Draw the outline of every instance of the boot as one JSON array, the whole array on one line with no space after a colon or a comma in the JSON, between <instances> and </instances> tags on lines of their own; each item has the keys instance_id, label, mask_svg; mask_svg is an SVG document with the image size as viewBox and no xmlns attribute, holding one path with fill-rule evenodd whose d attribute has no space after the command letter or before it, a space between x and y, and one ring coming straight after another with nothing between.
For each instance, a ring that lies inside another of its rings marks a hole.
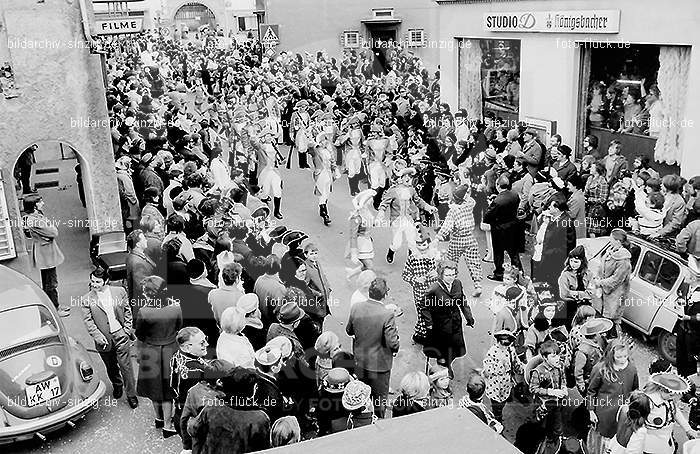
<instances>
[{"instance_id":1,"label":"boot","mask_svg":"<svg viewBox=\"0 0 700 454\"><path fill-rule=\"evenodd\" d=\"M388 249L386 257L386 260L390 265L392 262L393 264L395 251L391 250L393 249Z\"/></svg>"},{"instance_id":2,"label":"boot","mask_svg":"<svg viewBox=\"0 0 700 454\"><path fill-rule=\"evenodd\" d=\"M325 226L329 226L331 224L331 220L328 214L327 208L327 204L323 204L319 206L320 208L320 214L323 219L324 224Z\"/></svg>"},{"instance_id":3,"label":"boot","mask_svg":"<svg viewBox=\"0 0 700 454\"><path fill-rule=\"evenodd\" d=\"M274 197L273 201L274 209L274 214L275 218L282 220L284 218L280 212L281 197Z\"/></svg>"}]
</instances>

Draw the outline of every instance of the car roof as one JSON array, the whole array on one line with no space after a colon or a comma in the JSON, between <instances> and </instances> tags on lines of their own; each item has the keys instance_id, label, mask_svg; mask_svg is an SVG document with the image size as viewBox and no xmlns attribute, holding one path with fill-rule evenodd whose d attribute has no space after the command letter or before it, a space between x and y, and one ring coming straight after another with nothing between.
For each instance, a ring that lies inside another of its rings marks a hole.
<instances>
[{"instance_id":1,"label":"car roof","mask_svg":"<svg viewBox=\"0 0 700 454\"><path fill-rule=\"evenodd\" d=\"M0 265L0 311L30 302L35 303L40 303L44 305L50 305L50 301L46 295L37 284L25 275L4 265Z\"/></svg>"},{"instance_id":2,"label":"car roof","mask_svg":"<svg viewBox=\"0 0 700 454\"><path fill-rule=\"evenodd\" d=\"M652 250L660 255L674 258L682 264L682 265L688 266L688 261L679 254L675 248L675 244L668 242L659 242L651 241L645 238L628 232L628 236L632 238L635 242L640 243L649 249Z\"/></svg>"}]
</instances>

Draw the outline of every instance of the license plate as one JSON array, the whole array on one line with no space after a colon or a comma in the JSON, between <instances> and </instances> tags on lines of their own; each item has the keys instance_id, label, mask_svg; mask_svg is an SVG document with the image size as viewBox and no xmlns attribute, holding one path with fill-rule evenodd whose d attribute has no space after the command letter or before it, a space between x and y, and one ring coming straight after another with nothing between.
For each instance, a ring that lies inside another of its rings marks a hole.
<instances>
[{"instance_id":1,"label":"license plate","mask_svg":"<svg viewBox=\"0 0 700 454\"><path fill-rule=\"evenodd\" d=\"M33 385L29 385L25 390L27 399L27 406L29 407L41 404L49 400L59 397L61 394L61 389L60 382L58 377L54 377L49 380L38 383Z\"/></svg>"}]
</instances>

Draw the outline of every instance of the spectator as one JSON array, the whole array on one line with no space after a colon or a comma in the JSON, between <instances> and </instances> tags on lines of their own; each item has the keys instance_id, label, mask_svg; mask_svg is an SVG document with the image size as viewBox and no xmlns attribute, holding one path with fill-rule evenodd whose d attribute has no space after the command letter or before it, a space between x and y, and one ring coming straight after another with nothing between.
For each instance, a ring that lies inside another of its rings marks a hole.
<instances>
[{"instance_id":1,"label":"spectator","mask_svg":"<svg viewBox=\"0 0 700 454\"><path fill-rule=\"evenodd\" d=\"M606 178L609 186L612 186L616 182L622 178L622 172L628 169L628 164L626 158L621 155L622 145L619 140L612 140L609 145L608 152L602 161L604 163L606 171Z\"/></svg>"},{"instance_id":2,"label":"spectator","mask_svg":"<svg viewBox=\"0 0 700 454\"><path fill-rule=\"evenodd\" d=\"M402 378L399 391L400 395L394 402L392 406L392 418L417 413L426 410L430 391L430 382L428 376L421 372L410 372Z\"/></svg>"},{"instance_id":3,"label":"spectator","mask_svg":"<svg viewBox=\"0 0 700 454\"><path fill-rule=\"evenodd\" d=\"M591 281L592 275L588 269L588 265L584 247L580 245L570 251L565 263L564 269L560 275L558 281L559 297L566 305L566 311L567 325L570 326L577 308L582 304L590 304L592 297L591 288Z\"/></svg>"},{"instance_id":4,"label":"spectator","mask_svg":"<svg viewBox=\"0 0 700 454\"><path fill-rule=\"evenodd\" d=\"M480 374L474 372L468 377L466 389L467 393L459 402L459 407L464 408L470 411L481 421L497 433L501 433L503 429L503 425L497 421L493 415L482 402L486 387L484 379Z\"/></svg>"},{"instance_id":5,"label":"spectator","mask_svg":"<svg viewBox=\"0 0 700 454\"><path fill-rule=\"evenodd\" d=\"M572 152L571 148L566 145L559 145L558 147L552 149L552 168L556 171L559 178L566 182L574 175L578 173L575 165L570 159Z\"/></svg>"},{"instance_id":6,"label":"spectator","mask_svg":"<svg viewBox=\"0 0 700 454\"><path fill-rule=\"evenodd\" d=\"M569 195L567 202L568 208L568 217L573 222L576 235L576 239L586 238L587 233L586 220L586 198L583 192L585 185L584 180L576 173L570 176L566 182L567 188Z\"/></svg>"},{"instance_id":7,"label":"spectator","mask_svg":"<svg viewBox=\"0 0 700 454\"><path fill-rule=\"evenodd\" d=\"M271 434L271 445L273 448L293 444L299 442L301 438L301 429L297 418L293 416L286 416L279 419L272 425Z\"/></svg>"},{"instance_id":8,"label":"spectator","mask_svg":"<svg viewBox=\"0 0 700 454\"><path fill-rule=\"evenodd\" d=\"M222 314L227 308L236 307L239 299L243 296L240 277L242 272L242 268L240 264L235 262L226 264L221 271L221 278L219 283L219 287L209 292L208 297L208 301L212 308L217 323L220 322Z\"/></svg>"},{"instance_id":9,"label":"spectator","mask_svg":"<svg viewBox=\"0 0 700 454\"><path fill-rule=\"evenodd\" d=\"M631 270L631 254L628 249L629 243L626 232L621 229L613 229L610 238L610 246L604 254L598 276L594 278L594 285L602 290L603 316L612 320L615 324L615 336L621 336L621 319L623 308L623 303L627 300L629 291Z\"/></svg>"},{"instance_id":10,"label":"spectator","mask_svg":"<svg viewBox=\"0 0 700 454\"><path fill-rule=\"evenodd\" d=\"M650 235L651 239L669 235L675 235L682 227L687 215L686 205L684 200L680 194L683 184L680 176L676 175L665 175L662 179L662 193L665 198L664 204L665 216L663 222L663 228L654 234Z\"/></svg>"},{"instance_id":11,"label":"spectator","mask_svg":"<svg viewBox=\"0 0 700 454\"><path fill-rule=\"evenodd\" d=\"M254 360L255 352L250 342L242 333L246 324L245 315L235 307L229 307L223 311L220 322L221 326L221 333L216 346L216 355L218 359L224 360L238 367L250 368L254 368Z\"/></svg>"},{"instance_id":12,"label":"spectator","mask_svg":"<svg viewBox=\"0 0 700 454\"><path fill-rule=\"evenodd\" d=\"M258 296L260 305L261 317L264 326L269 327L269 325L275 321L276 310L281 304L286 292L286 288L280 279L278 274L280 271L280 260L278 256L271 254L264 259L264 274L255 281L254 291Z\"/></svg>"},{"instance_id":13,"label":"spectator","mask_svg":"<svg viewBox=\"0 0 700 454\"><path fill-rule=\"evenodd\" d=\"M370 386L359 380L354 380L347 384L343 392L342 402L345 409L350 412L347 422L347 430L374 424L377 418L373 404L372 391Z\"/></svg>"}]
</instances>

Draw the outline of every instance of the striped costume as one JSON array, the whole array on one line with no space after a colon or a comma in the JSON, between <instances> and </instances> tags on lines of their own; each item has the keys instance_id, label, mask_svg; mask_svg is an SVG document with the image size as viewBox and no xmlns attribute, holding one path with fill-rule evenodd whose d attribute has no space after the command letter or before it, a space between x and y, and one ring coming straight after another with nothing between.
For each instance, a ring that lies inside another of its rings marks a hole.
<instances>
[{"instance_id":1,"label":"striped costume","mask_svg":"<svg viewBox=\"0 0 700 454\"><path fill-rule=\"evenodd\" d=\"M475 202L473 198L469 197L465 197L464 203L457 205L452 204L436 237L436 241L445 241L449 236L449 243L446 258L458 264L463 255L465 256L471 277L477 290L481 288L482 274L481 260L479 256L479 246L477 241L473 234L475 224L473 213Z\"/></svg>"}]
</instances>

